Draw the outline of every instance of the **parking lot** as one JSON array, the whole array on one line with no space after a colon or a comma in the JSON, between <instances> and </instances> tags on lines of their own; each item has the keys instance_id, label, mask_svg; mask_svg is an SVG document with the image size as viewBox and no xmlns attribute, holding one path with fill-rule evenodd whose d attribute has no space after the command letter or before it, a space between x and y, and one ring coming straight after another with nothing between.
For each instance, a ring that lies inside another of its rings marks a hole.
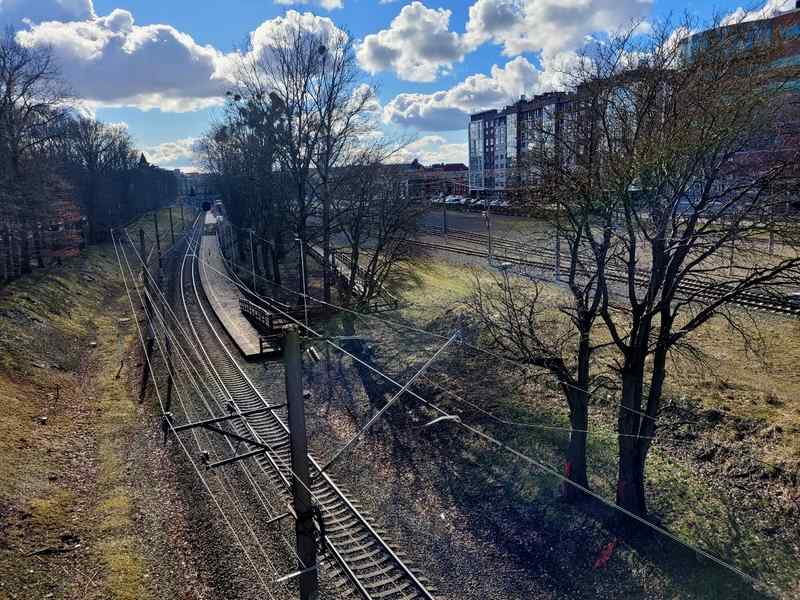
<instances>
[{"instance_id":1,"label":"parking lot","mask_svg":"<svg viewBox=\"0 0 800 600\"><path fill-rule=\"evenodd\" d=\"M460 230L478 233L486 233L488 229L487 220L482 210L472 211L450 205L438 205L434 204L421 216L421 225L430 227L434 226L443 227L446 213L447 227L452 230ZM521 241L537 241L547 237L550 228L546 222L528 217L499 214L490 208L489 215L491 222L492 232L503 238Z\"/></svg>"}]
</instances>

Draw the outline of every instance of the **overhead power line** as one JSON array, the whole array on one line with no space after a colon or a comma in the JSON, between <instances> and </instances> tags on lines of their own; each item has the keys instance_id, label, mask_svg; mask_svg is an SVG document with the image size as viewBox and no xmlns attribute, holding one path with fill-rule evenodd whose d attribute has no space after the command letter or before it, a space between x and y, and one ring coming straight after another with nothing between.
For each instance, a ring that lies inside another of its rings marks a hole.
<instances>
[{"instance_id":1,"label":"overhead power line","mask_svg":"<svg viewBox=\"0 0 800 600\"><path fill-rule=\"evenodd\" d=\"M516 459L535 467L544 472L575 488L612 509L617 511L706 558L724 568L736 574L752 584L769 587L766 583L748 574L737 567L663 528L605 498L593 491L577 483L560 473L557 469L510 446L495 437L467 424L410 389L405 392L411 395L455 425L511 455ZM273 305L273 309L299 326L364 366L400 389L404 388L403 384L348 351L297 319ZM207 266L239 287L243 286L207 263Z\"/></svg>"}]
</instances>

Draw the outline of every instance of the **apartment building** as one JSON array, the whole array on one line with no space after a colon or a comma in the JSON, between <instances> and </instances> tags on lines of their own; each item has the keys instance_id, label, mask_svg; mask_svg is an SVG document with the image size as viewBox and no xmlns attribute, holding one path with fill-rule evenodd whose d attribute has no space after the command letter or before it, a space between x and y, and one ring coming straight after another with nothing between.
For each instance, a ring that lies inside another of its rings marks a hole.
<instances>
[{"instance_id":1,"label":"apartment building","mask_svg":"<svg viewBox=\"0 0 800 600\"><path fill-rule=\"evenodd\" d=\"M569 115L573 114L576 97L572 94L564 92L551 92L535 96L529 99L523 95L519 101L500 110L493 109L471 115L469 127L469 191L473 197L503 198L525 181L524 178L535 177L536 173L521 169L526 157L538 152L546 152L558 137Z\"/></svg>"}]
</instances>

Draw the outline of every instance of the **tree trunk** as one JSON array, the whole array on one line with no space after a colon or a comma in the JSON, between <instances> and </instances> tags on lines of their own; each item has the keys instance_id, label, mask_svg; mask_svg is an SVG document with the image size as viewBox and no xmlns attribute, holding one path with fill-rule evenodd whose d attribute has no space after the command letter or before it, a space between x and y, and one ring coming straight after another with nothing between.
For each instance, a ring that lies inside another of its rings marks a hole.
<instances>
[{"instance_id":1,"label":"tree trunk","mask_svg":"<svg viewBox=\"0 0 800 600\"><path fill-rule=\"evenodd\" d=\"M280 271L280 254L282 246L280 232L275 229L273 236L273 243L270 249L271 251L273 277L276 285L281 285L282 281Z\"/></svg>"},{"instance_id":2,"label":"tree trunk","mask_svg":"<svg viewBox=\"0 0 800 600\"><path fill-rule=\"evenodd\" d=\"M261 263L263 270L263 274L266 279L275 280L271 272L270 264L269 259L269 245L265 242L260 244Z\"/></svg>"},{"instance_id":3,"label":"tree trunk","mask_svg":"<svg viewBox=\"0 0 800 600\"><path fill-rule=\"evenodd\" d=\"M236 261L238 264L242 264L246 262L245 251L244 232L240 229L237 228L236 233L235 239L236 249Z\"/></svg>"},{"instance_id":4,"label":"tree trunk","mask_svg":"<svg viewBox=\"0 0 800 600\"><path fill-rule=\"evenodd\" d=\"M30 247L27 230L23 228L21 232L21 263L20 270L21 274L27 274L31 273L30 258Z\"/></svg>"},{"instance_id":5,"label":"tree trunk","mask_svg":"<svg viewBox=\"0 0 800 600\"><path fill-rule=\"evenodd\" d=\"M5 255L5 277L7 281L13 279L13 248L11 228L6 226L4 234L6 248Z\"/></svg>"},{"instance_id":6,"label":"tree trunk","mask_svg":"<svg viewBox=\"0 0 800 600\"><path fill-rule=\"evenodd\" d=\"M647 514L645 491L645 468L646 450L636 438L628 438L626 451L621 452L619 460L619 470L617 492L617 504L621 507L636 515L643 517Z\"/></svg>"},{"instance_id":7,"label":"tree trunk","mask_svg":"<svg viewBox=\"0 0 800 600\"><path fill-rule=\"evenodd\" d=\"M323 196L322 201L323 215L323 254L324 264L323 273L324 295L324 301L330 303L331 301L331 274L329 270L331 263L330 206L330 200L327 188L327 181L323 185Z\"/></svg>"},{"instance_id":8,"label":"tree trunk","mask_svg":"<svg viewBox=\"0 0 800 600\"><path fill-rule=\"evenodd\" d=\"M588 489L588 481L586 460L588 421L588 408L591 352L590 335L592 323L592 318L583 318L579 324L580 336L577 352L578 361L575 382L572 386L563 385L563 389L568 401L571 428L570 439L565 467L565 474L568 479L581 487ZM562 489L563 498L570 500L576 500L585 497L585 493L580 488L565 482Z\"/></svg>"},{"instance_id":9,"label":"tree trunk","mask_svg":"<svg viewBox=\"0 0 800 600\"><path fill-rule=\"evenodd\" d=\"M641 421L641 406L643 375L643 365L637 365L626 369L622 377L622 406L620 410L618 425L619 437L619 457L616 502L619 506L638 516L644 516L648 513L646 507L644 470L647 447L641 444L647 440L639 440Z\"/></svg>"},{"instance_id":10,"label":"tree trunk","mask_svg":"<svg viewBox=\"0 0 800 600\"><path fill-rule=\"evenodd\" d=\"M38 226L36 230L34 239L35 245L35 256L37 263L38 268L44 268L45 264L43 258L43 230L41 226Z\"/></svg>"},{"instance_id":11,"label":"tree trunk","mask_svg":"<svg viewBox=\"0 0 800 600\"><path fill-rule=\"evenodd\" d=\"M588 481L586 459L586 452L588 421L588 406L584 399L581 405L579 401L577 405L570 408L570 423L572 430L567 451L567 458L564 470L564 474L569 480L582 487L588 489ZM564 483L562 490L563 497L568 500L577 500L585 497L585 493L576 486ZM571 393L577 396L585 395L574 389Z\"/></svg>"}]
</instances>

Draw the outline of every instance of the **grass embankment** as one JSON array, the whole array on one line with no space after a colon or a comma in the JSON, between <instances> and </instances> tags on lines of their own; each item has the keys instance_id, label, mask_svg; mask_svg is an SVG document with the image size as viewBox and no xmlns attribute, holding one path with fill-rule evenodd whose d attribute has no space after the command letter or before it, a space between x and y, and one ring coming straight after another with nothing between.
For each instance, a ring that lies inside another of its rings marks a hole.
<instances>
[{"instance_id":1,"label":"grass embankment","mask_svg":"<svg viewBox=\"0 0 800 600\"><path fill-rule=\"evenodd\" d=\"M167 251L172 244L172 235L177 240L186 228L192 224L196 216L194 210L188 207L184 207L182 212L179 207L172 207L172 226L170 222L170 208L163 208L158 211L155 220L152 212L130 224L126 229L137 250L140 248L140 238L139 229L144 233L146 257L151 264L156 259L158 246L160 246L162 253ZM155 225L156 221L158 225L157 236Z\"/></svg>"},{"instance_id":2,"label":"grass embankment","mask_svg":"<svg viewBox=\"0 0 800 600\"><path fill-rule=\"evenodd\" d=\"M130 461L131 441L151 425L142 418L129 381L136 369L129 356L137 340L114 251L109 245L89 248L82 256L66 261L62 267L39 271L0 290L0 478L0 598L86 598L145 599L153 596L149 590L146 546L138 530L134 502L140 483L132 479ZM162 237L169 234L169 223L163 212L159 223ZM152 238L151 217L140 221Z\"/></svg>"},{"instance_id":3,"label":"grass embankment","mask_svg":"<svg viewBox=\"0 0 800 600\"><path fill-rule=\"evenodd\" d=\"M750 326L760 334L759 354L754 354L722 320L712 322L693 337L696 344L707 354L706 368L697 369L680 360L672 365L666 396L697 422L690 434L676 440L686 429L660 432L671 441L655 444L648 461L649 505L653 519L692 544L705 549L773 586L772 593L789 599L800 592L800 573L796 570L800 553L796 539L797 483L790 478L800 463L800 380L795 371L800 358L799 322L766 314ZM541 429L550 426L568 427L565 403L557 392L509 372L490 358L469 352L444 363L434 379L450 388L461 391L467 399L509 421L528 423L533 427L507 426L488 420L443 394L439 397L444 406L457 408L467 418L500 435L506 443L561 470L567 442L567 431ZM594 581L616 579L635 597L751 597L737 577L707 561L686 563L686 553L656 537L651 542L619 545L606 569L592 569L593 558L574 575L587 579L588 590ZM403 315L418 323L429 323L463 301L472 289L474 274L471 268L429 258L414 265L402 295L411 303ZM506 454L476 445L470 457L502 481L508 473L514 474L513 481L505 481L506 492L519 503L539 506L564 526L565 535L580 534L564 524L581 517L557 501L558 480L527 467L523 468ZM613 501L616 475L616 449L614 400L597 400L593 408L589 452L591 486ZM599 550L603 536L596 533L585 538L587 550ZM775 462L785 470L782 474L757 461Z\"/></svg>"}]
</instances>

